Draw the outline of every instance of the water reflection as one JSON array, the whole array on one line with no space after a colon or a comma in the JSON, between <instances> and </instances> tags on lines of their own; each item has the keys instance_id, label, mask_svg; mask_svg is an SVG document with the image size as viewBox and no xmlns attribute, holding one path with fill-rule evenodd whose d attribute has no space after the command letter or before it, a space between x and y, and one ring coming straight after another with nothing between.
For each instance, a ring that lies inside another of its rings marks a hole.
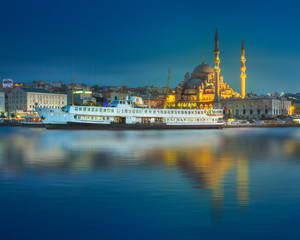
<instances>
[{"instance_id":1,"label":"water reflection","mask_svg":"<svg viewBox=\"0 0 300 240\"><path fill-rule=\"evenodd\" d=\"M133 170L146 172L158 169L163 170L165 175L169 176L178 172L183 180L188 182L186 187L196 189L201 194L209 192L211 200L211 214L214 222L221 222L226 194L226 186L230 187L231 193L233 186L227 182L233 178L236 190L235 199L237 208L242 212L246 213L251 197L249 190L251 186L251 166L258 164L281 164L290 163L298 165L300 153L300 140L299 130L291 129L276 129L272 131L261 129L229 129L222 131L168 131L164 132L154 131L103 132L99 131L47 131L39 129L20 129L13 131L5 129L1 131L2 136L0 140L0 176L1 180L25 176L29 171L40 175L61 172L85 173L98 171L103 172L124 172Z\"/></svg>"}]
</instances>

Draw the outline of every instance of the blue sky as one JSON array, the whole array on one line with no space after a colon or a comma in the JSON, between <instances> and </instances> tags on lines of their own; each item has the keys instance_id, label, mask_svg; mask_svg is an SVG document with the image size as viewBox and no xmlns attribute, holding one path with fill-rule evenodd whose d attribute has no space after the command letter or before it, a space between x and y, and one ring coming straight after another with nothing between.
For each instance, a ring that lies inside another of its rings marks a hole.
<instances>
[{"instance_id":1,"label":"blue sky","mask_svg":"<svg viewBox=\"0 0 300 240\"><path fill-rule=\"evenodd\" d=\"M300 20L298 11L300 3L293 1L278 2L272 1L198 1L192 0L154 1L92 1L88 0L84 1L34 1L1 1L0 27L1 31L0 44L0 78L11 78L17 82L38 80L71 82L72 75L75 74L76 81L88 84L141 86L148 85L166 86L169 66L175 76L170 86L175 87L182 80L186 72L192 72L195 67L201 63L204 55L208 64L213 65L214 34L216 25L218 26L220 45L221 73L228 84L235 90L240 92L240 52L242 36L245 40L247 76L246 85L246 92L268 93L276 91L300 92L298 70L300 66L299 54Z\"/></svg>"}]
</instances>

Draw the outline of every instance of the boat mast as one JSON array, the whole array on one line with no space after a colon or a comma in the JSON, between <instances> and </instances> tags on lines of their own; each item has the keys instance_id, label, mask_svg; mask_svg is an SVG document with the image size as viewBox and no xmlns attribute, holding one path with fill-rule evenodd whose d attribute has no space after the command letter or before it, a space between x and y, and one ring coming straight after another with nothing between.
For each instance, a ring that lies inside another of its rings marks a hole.
<instances>
[{"instance_id":1,"label":"boat mast","mask_svg":"<svg viewBox=\"0 0 300 240\"><path fill-rule=\"evenodd\" d=\"M167 100L169 93L169 88L170 78L173 77L175 77L170 75L171 74L171 70L169 67L168 73L169 71L167 86L166 92L166 96L164 101L163 108L166 108L167 104Z\"/></svg>"},{"instance_id":2,"label":"boat mast","mask_svg":"<svg viewBox=\"0 0 300 240\"><path fill-rule=\"evenodd\" d=\"M72 106L74 106L74 82L75 78L74 80L74 74L72 80L73 80L72 89Z\"/></svg>"}]
</instances>

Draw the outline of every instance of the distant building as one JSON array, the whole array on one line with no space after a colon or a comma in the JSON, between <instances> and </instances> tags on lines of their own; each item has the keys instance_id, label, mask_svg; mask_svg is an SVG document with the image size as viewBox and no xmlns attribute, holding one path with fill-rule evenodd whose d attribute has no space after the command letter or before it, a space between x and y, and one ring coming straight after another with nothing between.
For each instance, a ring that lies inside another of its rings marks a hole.
<instances>
[{"instance_id":1,"label":"distant building","mask_svg":"<svg viewBox=\"0 0 300 240\"><path fill-rule=\"evenodd\" d=\"M0 92L0 117L2 114L3 116L6 111L5 106L5 93L4 92Z\"/></svg>"},{"instance_id":2,"label":"distant building","mask_svg":"<svg viewBox=\"0 0 300 240\"><path fill-rule=\"evenodd\" d=\"M27 88L17 87L13 90L12 90L8 96L8 109L9 115L13 114L32 113L36 113L35 106L45 107L52 108L60 108L66 106L67 102L67 94L62 94L52 93L46 90L33 88Z\"/></svg>"},{"instance_id":3,"label":"distant building","mask_svg":"<svg viewBox=\"0 0 300 240\"><path fill-rule=\"evenodd\" d=\"M250 98L246 97L243 99L227 99L222 101L225 116L231 116L243 118L252 118L271 117L286 116L290 115L291 107L291 101L284 99L279 99L271 97L266 97Z\"/></svg>"},{"instance_id":4,"label":"distant building","mask_svg":"<svg viewBox=\"0 0 300 240\"><path fill-rule=\"evenodd\" d=\"M2 82L2 88L13 88L14 84L12 79L3 79Z\"/></svg>"}]
</instances>

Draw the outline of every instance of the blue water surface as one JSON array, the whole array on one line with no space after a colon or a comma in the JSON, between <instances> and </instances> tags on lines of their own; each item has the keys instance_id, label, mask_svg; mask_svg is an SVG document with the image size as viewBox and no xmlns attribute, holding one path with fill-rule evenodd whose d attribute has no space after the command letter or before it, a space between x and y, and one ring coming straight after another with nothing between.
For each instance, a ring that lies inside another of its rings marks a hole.
<instances>
[{"instance_id":1,"label":"blue water surface","mask_svg":"<svg viewBox=\"0 0 300 240\"><path fill-rule=\"evenodd\" d=\"M0 204L1 208L0 229L0 239L298 239L300 224L300 128L277 128L201 130L143 131L70 131L0 127Z\"/></svg>"}]
</instances>

